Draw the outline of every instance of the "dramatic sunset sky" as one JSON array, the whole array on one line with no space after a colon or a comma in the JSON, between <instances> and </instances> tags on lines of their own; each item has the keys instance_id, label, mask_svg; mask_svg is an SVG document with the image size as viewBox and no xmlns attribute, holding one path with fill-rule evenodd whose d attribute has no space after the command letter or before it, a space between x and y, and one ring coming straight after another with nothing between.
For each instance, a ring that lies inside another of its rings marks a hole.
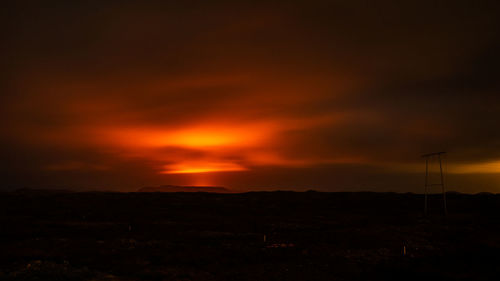
<instances>
[{"instance_id":1,"label":"dramatic sunset sky","mask_svg":"<svg viewBox=\"0 0 500 281\"><path fill-rule=\"evenodd\" d=\"M2 25L0 107L1 189L11 189L23 187L93 189L129 191L142 187L168 184L225 186L234 190L311 189L330 191L422 191L424 164L421 154L437 151L448 151L446 168L448 189L465 192L500 192L500 6L497 1L161 1L147 4L143 1L12 1L2 8L0 19Z\"/></svg>"}]
</instances>

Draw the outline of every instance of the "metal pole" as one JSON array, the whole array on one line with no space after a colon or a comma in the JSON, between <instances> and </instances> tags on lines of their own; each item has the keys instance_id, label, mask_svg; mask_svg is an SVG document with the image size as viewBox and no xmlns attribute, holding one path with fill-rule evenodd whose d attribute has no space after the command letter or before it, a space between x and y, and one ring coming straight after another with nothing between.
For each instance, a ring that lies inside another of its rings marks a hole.
<instances>
[{"instance_id":1,"label":"metal pole","mask_svg":"<svg viewBox=\"0 0 500 281\"><path fill-rule=\"evenodd\" d=\"M442 166L441 155L438 155L439 159L440 171L441 183L443 195L444 207L444 212L446 216L447 214L446 195L444 180Z\"/></svg>"},{"instance_id":2,"label":"metal pole","mask_svg":"<svg viewBox=\"0 0 500 281\"><path fill-rule=\"evenodd\" d=\"M425 181L425 190L424 211L424 215L427 215L427 195L428 179L428 157L426 157L426 164Z\"/></svg>"}]
</instances>

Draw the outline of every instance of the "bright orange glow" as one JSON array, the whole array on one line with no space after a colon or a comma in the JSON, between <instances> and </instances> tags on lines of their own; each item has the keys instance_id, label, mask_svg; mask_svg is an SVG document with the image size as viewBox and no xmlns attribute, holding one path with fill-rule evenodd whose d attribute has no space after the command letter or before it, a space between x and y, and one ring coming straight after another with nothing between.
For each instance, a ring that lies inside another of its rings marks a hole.
<instances>
[{"instance_id":1,"label":"bright orange glow","mask_svg":"<svg viewBox=\"0 0 500 281\"><path fill-rule=\"evenodd\" d=\"M226 171L224 172L231 171L243 171L247 170L246 168L236 164L232 163L192 163L194 164L188 163L178 163L180 164L166 165L164 166L165 170L160 173L167 174L183 174L200 173L219 172Z\"/></svg>"},{"instance_id":2,"label":"bright orange glow","mask_svg":"<svg viewBox=\"0 0 500 281\"><path fill-rule=\"evenodd\" d=\"M207 126L173 130L157 128L131 128L108 130L101 135L107 136L109 141L127 146L158 147L174 146L178 147L203 148L222 146L226 147L237 146L237 147L254 145L260 143L265 140L266 136L269 132L269 128L261 127L259 131L247 125L237 125L222 127L206 125Z\"/></svg>"},{"instance_id":3,"label":"bright orange glow","mask_svg":"<svg viewBox=\"0 0 500 281\"><path fill-rule=\"evenodd\" d=\"M332 81L330 76L289 74L271 79L259 71L255 72L201 76L184 76L171 78L159 77L149 77L144 80L131 77L131 83L124 87L103 81L87 83L78 80L65 83L43 79L36 83L37 88L50 88L55 102L50 108L73 121L71 126L62 126L55 129L41 129L37 126L29 128L43 145L56 145L75 148L86 148L104 154L116 163L103 163L103 167L112 167L119 162L142 162L152 171L159 174L202 174L206 178L210 173L244 171L264 166L276 166L299 167L319 164L343 162L353 156L335 152L326 156L314 146L310 153L302 153L310 137L307 132L321 128L330 128L354 116L359 119L362 114L339 111L299 114L294 111L326 96L331 100L333 92L352 87L342 79ZM100 159L76 164L59 161L46 165L45 170L100 170ZM243 86L244 90L238 90L234 93L219 95L217 88ZM15 127L13 135L24 136L25 128ZM138 92L147 93L148 98L144 100L138 96ZM207 96L198 94L198 90L207 90ZM187 105L191 106L189 110L178 111ZM66 99L68 91L72 93L71 99ZM43 104L45 100L41 98L35 102ZM183 99L184 92L192 96ZM32 110L30 102L25 110ZM156 100L164 101L157 105ZM144 105L149 110L142 110Z\"/></svg>"},{"instance_id":4,"label":"bright orange glow","mask_svg":"<svg viewBox=\"0 0 500 281\"><path fill-rule=\"evenodd\" d=\"M234 134L223 132L224 133L201 132L183 132L178 135L170 136L176 140L176 142L185 146L194 147L219 146L224 145L229 145L237 143L239 141L238 137ZM164 141L165 143L169 141Z\"/></svg>"},{"instance_id":5,"label":"bright orange glow","mask_svg":"<svg viewBox=\"0 0 500 281\"><path fill-rule=\"evenodd\" d=\"M111 127L104 125L87 128L78 132L65 132L61 134L47 135L47 140L51 142L60 141L67 143L77 144L82 141L84 144L93 143L123 158L146 159L153 162L160 174L187 174L243 171L247 170L252 166L305 166L317 164L345 162L347 158L339 157L333 159L321 157L292 157L284 150L289 141L284 135L286 132L306 128L328 126L344 117L338 116L318 116L311 118L288 118L268 120L257 120L234 122L207 120L199 124L180 124L176 126L145 126Z\"/></svg>"}]
</instances>

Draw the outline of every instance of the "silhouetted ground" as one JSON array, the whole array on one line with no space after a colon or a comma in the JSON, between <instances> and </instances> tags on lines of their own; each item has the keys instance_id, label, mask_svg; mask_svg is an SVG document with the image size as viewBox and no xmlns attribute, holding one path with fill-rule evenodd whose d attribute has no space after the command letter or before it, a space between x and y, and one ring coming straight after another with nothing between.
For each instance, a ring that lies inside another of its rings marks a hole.
<instances>
[{"instance_id":1,"label":"silhouetted ground","mask_svg":"<svg viewBox=\"0 0 500 281\"><path fill-rule=\"evenodd\" d=\"M280 192L233 194L187 193L114 193L15 192L0 194L0 280L350 280L425 280L431 278L445 280L500 280L500 196L448 194L449 217L443 218L440 197L434 196L430 202L431 214L426 218L422 216L423 200L422 195L382 193L356 193Z\"/></svg>"}]
</instances>

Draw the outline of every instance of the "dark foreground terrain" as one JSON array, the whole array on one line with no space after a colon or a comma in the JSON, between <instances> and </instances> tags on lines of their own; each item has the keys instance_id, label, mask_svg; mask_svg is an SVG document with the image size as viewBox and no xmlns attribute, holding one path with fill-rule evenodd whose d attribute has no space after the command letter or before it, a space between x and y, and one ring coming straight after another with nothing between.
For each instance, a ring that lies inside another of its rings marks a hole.
<instances>
[{"instance_id":1,"label":"dark foreground terrain","mask_svg":"<svg viewBox=\"0 0 500 281\"><path fill-rule=\"evenodd\" d=\"M0 280L350 280L500 280L500 196L487 194L473 195L448 194L449 217L442 216L440 196L431 198L431 214L424 218L422 214L423 200L422 195L382 193L303 193L281 192L233 194L185 193L96 193L32 192L0 193Z\"/></svg>"}]
</instances>

